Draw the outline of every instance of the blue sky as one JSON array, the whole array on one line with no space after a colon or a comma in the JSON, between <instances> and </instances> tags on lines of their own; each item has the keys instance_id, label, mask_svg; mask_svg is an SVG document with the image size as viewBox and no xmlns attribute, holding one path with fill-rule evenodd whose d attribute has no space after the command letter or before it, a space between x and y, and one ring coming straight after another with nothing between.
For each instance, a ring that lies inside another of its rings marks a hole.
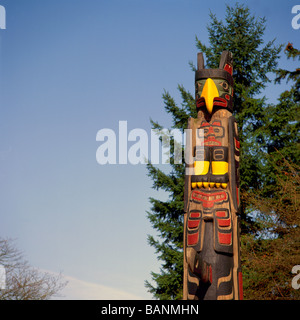
<instances>
[{"instance_id":1,"label":"blue sky","mask_svg":"<svg viewBox=\"0 0 300 320\"><path fill-rule=\"evenodd\" d=\"M71 283L65 292L66 298L103 298L104 292L108 298L152 298L144 287L144 280L151 278L150 272L160 270L154 250L147 243L147 234L154 233L146 217L150 196L165 198L166 195L151 189L152 183L148 177L145 165L99 165L96 160L96 151L100 144L95 137L101 128L110 128L118 132L118 121L127 120L129 130L140 127L150 133L150 117L168 127L171 119L163 110L162 93L165 88L180 102L177 85L182 84L193 93L194 77L187 62L196 60L195 36L208 45L207 27L210 9L220 19L224 17L225 1L167 0L141 1L133 0L42 0L0 0L0 4L6 8L6 29L0 31L0 237L16 238L16 243L33 266L53 272L62 272ZM298 1L263 1L239 1L248 5L253 15L267 17L266 42L276 37L276 44L291 42L300 48L300 29L293 30L291 9ZM270 85L265 92L270 102L275 102L278 95L287 85L278 86ZM292 69L297 66L283 54L278 66Z\"/></svg>"}]
</instances>

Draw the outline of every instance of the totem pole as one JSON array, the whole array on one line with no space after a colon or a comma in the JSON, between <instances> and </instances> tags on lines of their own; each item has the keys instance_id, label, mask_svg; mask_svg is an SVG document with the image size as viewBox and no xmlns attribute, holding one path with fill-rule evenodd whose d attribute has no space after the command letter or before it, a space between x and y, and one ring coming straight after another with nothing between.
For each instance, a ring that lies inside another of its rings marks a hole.
<instances>
[{"instance_id":1,"label":"totem pole","mask_svg":"<svg viewBox=\"0 0 300 320\"><path fill-rule=\"evenodd\" d=\"M190 300L238 300L243 298L242 287L242 278L240 258L239 193L239 150L240 146L236 119L232 116L233 108L233 66L232 53L228 51L223 51L218 69L204 69L203 53L198 53L195 77L197 118L190 118L188 124L186 150L186 165L184 219L184 281L183 298Z\"/></svg>"}]
</instances>

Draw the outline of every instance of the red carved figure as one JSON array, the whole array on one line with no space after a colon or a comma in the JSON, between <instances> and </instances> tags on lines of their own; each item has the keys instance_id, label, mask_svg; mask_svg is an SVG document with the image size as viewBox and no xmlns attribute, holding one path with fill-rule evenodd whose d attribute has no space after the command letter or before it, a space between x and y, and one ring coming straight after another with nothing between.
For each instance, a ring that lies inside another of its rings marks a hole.
<instances>
[{"instance_id":1,"label":"red carved figure","mask_svg":"<svg viewBox=\"0 0 300 320\"><path fill-rule=\"evenodd\" d=\"M184 239L184 281L183 298L190 300L237 300L242 299L242 279L240 259L239 192L239 151L240 145L236 120L232 115L233 107L233 61L231 52L225 50L221 56L219 69L205 69L203 55L199 52L197 61L198 65L195 76L197 119L189 118L188 127L190 132L187 136L186 163L185 198Z\"/></svg>"}]
</instances>

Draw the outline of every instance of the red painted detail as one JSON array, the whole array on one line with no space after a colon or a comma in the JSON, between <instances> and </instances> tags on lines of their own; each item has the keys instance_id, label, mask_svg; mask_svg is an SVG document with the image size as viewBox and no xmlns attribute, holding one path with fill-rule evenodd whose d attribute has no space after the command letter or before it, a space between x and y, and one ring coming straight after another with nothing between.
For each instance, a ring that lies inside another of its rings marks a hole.
<instances>
[{"instance_id":1,"label":"red painted detail","mask_svg":"<svg viewBox=\"0 0 300 320\"><path fill-rule=\"evenodd\" d=\"M238 207L239 205L239 189L240 188L236 187L236 192L237 202Z\"/></svg>"},{"instance_id":2,"label":"red painted detail","mask_svg":"<svg viewBox=\"0 0 300 320\"><path fill-rule=\"evenodd\" d=\"M230 96L227 94L225 94L225 98L228 100L230 100Z\"/></svg>"},{"instance_id":3,"label":"red painted detail","mask_svg":"<svg viewBox=\"0 0 300 320\"><path fill-rule=\"evenodd\" d=\"M192 229L194 228L198 228L198 227L200 223L200 221L198 220L188 220L188 228Z\"/></svg>"},{"instance_id":4,"label":"red painted detail","mask_svg":"<svg viewBox=\"0 0 300 320\"><path fill-rule=\"evenodd\" d=\"M242 272L239 272L238 276L239 284L239 299L242 300L243 300L243 285Z\"/></svg>"},{"instance_id":5,"label":"red painted detail","mask_svg":"<svg viewBox=\"0 0 300 320\"><path fill-rule=\"evenodd\" d=\"M214 126L221 126L221 122L217 121L215 121L211 124Z\"/></svg>"},{"instance_id":6,"label":"red painted detail","mask_svg":"<svg viewBox=\"0 0 300 320\"><path fill-rule=\"evenodd\" d=\"M203 100L199 99L196 101L196 107L199 108L205 106L205 102Z\"/></svg>"},{"instance_id":7,"label":"red painted detail","mask_svg":"<svg viewBox=\"0 0 300 320\"><path fill-rule=\"evenodd\" d=\"M215 102L214 105L215 106L223 107L226 108L227 107L227 103L219 102Z\"/></svg>"},{"instance_id":8,"label":"red painted detail","mask_svg":"<svg viewBox=\"0 0 300 320\"><path fill-rule=\"evenodd\" d=\"M233 73L233 69L231 65L227 64L226 64L224 68L225 72L226 70L231 76Z\"/></svg>"},{"instance_id":9,"label":"red painted detail","mask_svg":"<svg viewBox=\"0 0 300 320\"><path fill-rule=\"evenodd\" d=\"M209 278L211 285L212 283L212 268L213 267L209 266Z\"/></svg>"},{"instance_id":10,"label":"red painted detail","mask_svg":"<svg viewBox=\"0 0 300 320\"><path fill-rule=\"evenodd\" d=\"M205 101L204 97L200 97L200 98L196 100L196 106L199 108L205 106Z\"/></svg>"},{"instance_id":11,"label":"red painted detail","mask_svg":"<svg viewBox=\"0 0 300 320\"><path fill-rule=\"evenodd\" d=\"M209 145L211 144L213 146L217 146L215 145L221 146L221 142L217 140L216 139L214 136L208 136L210 137L206 137L208 138L204 140L204 145L210 146ZM203 143L202 144L203 146Z\"/></svg>"},{"instance_id":12,"label":"red painted detail","mask_svg":"<svg viewBox=\"0 0 300 320\"><path fill-rule=\"evenodd\" d=\"M190 217L195 218L200 218L200 212L191 212Z\"/></svg>"},{"instance_id":13,"label":"red painted detail","mask_svg":"<svg viewBox=\"0 0 300 320\"><path fill-rule=\"evenodd\" d=\"M218 219L218 226L221 227L229 227L231 224L231 219L229 218L227 219Z\"/></svg>"},{"instance_id":14,"label":"red painted detail","mask_svg":"<svg viewBox=\"0 0 300 320\"><path fill-rule=\"evenodd\" d=\"M218 232L218 236L219 242L220 244L229 245L231 244L232 236L232 234L230 233L224 233Z\"/></svg>"},{"instance_id":15,"label":"red painted detail","mask_svg":"<svg viewBox=\"0 0 300 320\"><path fill-rule=\"evenodd\" d=\"M216 97L215 99L214 97L213 105L216 106L227 107L227 105L228 101L226 99L218 97Z\"/></svg>"},{"instance_id":16,"label":"red painted detail","mask_svg":"<svg viewBox=\"0 0 300 320\"><path fill-rule=\"evenodd\" d=\"M193 245L197 244L198 240L199 232L198 232L194 234L189 234L187 235L187 239L188 245Z\"/></svg>"},{"instance_id":17,"label":"red painted detail","mask_svg":"<svg viewBox=\"0 0 300 320\"><path fill-rule=\"evenodd\" d=\"M192 199L193 199L197 201L201 201L204 208L212 208L214 204L215 203L222 202L227 199L227 194L224 192L209 193L205 193L200 191L193 191L192 195Z\"/></svg>"},{"instance_id":18,"label":"red painted detail","mask_svg":"<svg viewBox=\"0 0 300 320\"><path fill-rule=\"evenodd\" d=\"M217 211L216 214L217 217L226 217L227 215L226 211Z\"/></svg>"},{"instance_id":19,"label":"red painted detail","mask_svg":"<svg viewBox=\"0 0 300 320\"><path fill-rule=\"evenodd\" d=\"M211 125L208 129L208 133L210 134L214 134L214 129Z\"/></svg>"},{"instance_id":20,"label":"red painted detail","mask_svg":"<svg viewBox=\"0 0 300 320\"><path fill-rule=\"evenodd\" d=\"M203 122L201 125L201 127L209 126L211 125L207 122Z\"/></svg>"},{"instance_id":21,"label":"red painted detail","mask_svg":"<svg viewBox=\"0 0 300 320\"><path fill-rule=\"evenodd\" d=\"M235 146L238 150L240 147L240 141L234 138L235 142Z\"/></svg>"}]
</instances>

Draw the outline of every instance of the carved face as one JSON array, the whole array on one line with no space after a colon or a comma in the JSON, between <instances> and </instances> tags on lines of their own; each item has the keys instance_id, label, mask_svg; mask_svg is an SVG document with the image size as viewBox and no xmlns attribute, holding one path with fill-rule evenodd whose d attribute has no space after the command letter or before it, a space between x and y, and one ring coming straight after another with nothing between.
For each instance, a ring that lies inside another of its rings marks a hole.
<instances>
[{"instance_id":1,"label":"carved face","mask_svg":"<svg viewBox=\"0 0 300 320\"><path fill-rule=\"evenodd\" d=\"M208 112L212 114L214 107L228 108L232 109L233 88L226 79L216 78L213 79L209 78L207 79L201 79L197 81L195 85L196 91L196 100L197 108L203 107L205 106Z\"/></svg>"},{"instance_id":2,"label":"carved face","mask_svg":"<svg viewBox=\"0 0 300 320\"><path fill-rule=\"evenodd\" d=\"M232 54L228 51L223 51L220 59L219 68L215 69L206 69L204 66L204 60L202 52L197 54L197 69L195 73L196 104L198 109L202 109L207 114L211 114L221 108L225 108L232 112L233 110L233 63Z\"/></svg>"}]
</instances>

